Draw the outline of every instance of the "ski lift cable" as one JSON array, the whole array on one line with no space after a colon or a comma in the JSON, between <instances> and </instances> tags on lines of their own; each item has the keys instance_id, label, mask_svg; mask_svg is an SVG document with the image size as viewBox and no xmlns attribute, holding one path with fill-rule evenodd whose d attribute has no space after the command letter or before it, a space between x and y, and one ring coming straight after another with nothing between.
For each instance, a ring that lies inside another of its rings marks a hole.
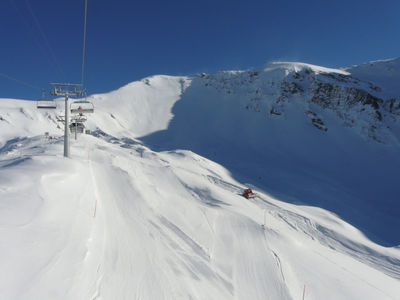
<instances>
[{"instance_id":1,"label":"ski lift cable","mask_svg":"<svg viewBox=\"0 0 400 300\"><path fill-rule=\"evenodd\" d=\"M83 39L82 56L82 61L81 78L81 83L83 87L84 77L85 57L86 40L87 16L87 0L85 0L85 4L84 19Z\"/></svg>"},{"instance_id":2,"label":"ski lift cable","mask_svg":"<svg viewBox=\"0 0 400 300\"><path fill-rule=\"evenodd\" d=\"M60 73L65 77L64 73L49 42L40 24L38 19L35 14L29 2L29 0L25 0L25 2L29 12L33 19L37 28L39 31L45 43L51 54L53 60ZM83 86L84 76L85 57L86 39L87 17L87 0L85 0L84 24L83 44L82 55L82 64L81 83ZM42 89L34 85L24 81L15 78L4 73L0 72L0 76L16 82L36 90L42 91ZM11 3L17 11L19 13L18 9L15 5L14 1L10 0Z\"/></svg>"},{"instance_id":3,"label":"ski lift cable","mask_svg":"<svg viewBox=\"0 0 400 300\"><path fill-rule=\"evenodd\" d=\"M3 73L0 73L0 77L1 76L10 80L12 80L23 85L27 86L36 90L42 91L43 90L38 87L26 82L15 78Z\"/></svg>"},{"instance_id":4,"label":"ski lift cable","mask_svg":"<svg viewBox=\"0 0 400 300\"><path fill-rule=\"evenodd\" d=\"M25 32L27 32L30 36L33 42L43 55L48 59L51 64L53 63L49 57L48 58L48 53L46 53L46 50L42 43L39 42L37 38L33 33L32 28L22 14L20 10L16 4L15 5L15 0L9 0L9 2L11 5L15 10L24 28Z\"/></svg>"},{"instance_id":5,"label":"ski lift cable","mask_svg":"<svg viewBox=\"0 0 400 300\"><path fill-rule=\"evenodd\" d=\"M36 16L30 4L29 0L25 0L28 10L34 21L36 26L38 29L46 45L49 50L51 56L54 62L56 67L60 73L64 78L66 77L64 72L63 71L53 50L46 35L42 29L42 28L37 17Z\"/></svg>"},{"instance_id":6,"label":"ski lift cable","mask_svg":"<svg viewBox=\"0 0 400 300\"><path fill-rule=\"evenodd\" d=\"M39 36L33 32L33 28L28 22L26 17L24 17L22 13L20 8L15 4L16 0L8 0L9 2L16 12L25 30L25 32L28 32L31 38L35 45L40 51L52 66L52 69L57 72L57 67L55 63L48 51L45 46L43 42L40 42L41 36ZM2 76L6 78L17 82L35 89L38 90L40 89L37 87L22 81L14 78L8 75L3 73L4 74L0 74L0 76Z\"/></svg>"}]
</instances>

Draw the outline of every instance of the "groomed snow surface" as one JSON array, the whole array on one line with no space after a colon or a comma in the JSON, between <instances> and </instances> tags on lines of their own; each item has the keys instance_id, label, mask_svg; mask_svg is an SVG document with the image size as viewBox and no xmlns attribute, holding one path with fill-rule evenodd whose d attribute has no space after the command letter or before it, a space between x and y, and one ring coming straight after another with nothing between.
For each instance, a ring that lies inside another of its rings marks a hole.
<instances>
[{"instance_id":1,"label":"groomed snow surface","mask_svg":"<svg viewBox=\"0 0 400 300\"><path fill-rule=\"evenodd\" d=\"M30 101L1 100L0 136L0 299L100 299L104 300L141 299L251 299L302 299L305 288L304 299L400 299L400 248L386 247L372 241L356 228L328 210L315 206L293 204L272 195L265 186L259 187L257 182L246 183L239 180L238 172L245 169L237 167L234 175L230 169L215 161L223 161L218 155L214 161L190 150L207 153L206 137L214 125L211 116L197 127L188 120L188 127L179 129L182 112L188 112L187 107L177 105L199 100L191 95L182 96L193 79L181 77L156 76L127 86L109 94L93 96L97 112L90 118L88 126L95 131L92 135L80 135L77 141L71 140L71 160L62 156L63 147L62 128L57 128L56 112L38 112ZM303 134L312 147L325 139L326 135L302 124L298 132L281 121L268 121L267 125L283 130L297 142L295 135ZM270 157L291 147L269 129L271 147L264 142L259 154L254 149L245 160L259 162L264 150ZM272 157L268 162L283 186L285 178L290 178L290 168L282 168L280 175ZM251 185L260 197L248 200L241 196L242 190ZM180 140L172 141L165 147L168 136L151 136L157 131L166 133L169 129ZM257 119L247 119L249 129L266 125ZM185 139L192 142L185 147L172 148L171 143L180 146ZM341 129L332 129L333 141L337 138ZM365 142L366 152L378 149ZM236 144L232 144L237 156L242 149ZM47 130L54 139L45 139L43 132ZM224 132L220 127L216 132L219 140ZM202 113L202 107L194 105L195 112ZM147 135L148 144L137 138ZM220 146L215 151L230 152ZM343 207L347 206L338 197L337 202ZM226 142L232 143L233 137L227 137ZM286 184L295 193L294 185ZM195 93L199 86L187 93ZM208 129L200 134L199 128ZM239 114L234 108L230 113ZM357 147L364 144L357 140ZM160 147L153 146L158 141Z\"/></svg>"}]
</instances>

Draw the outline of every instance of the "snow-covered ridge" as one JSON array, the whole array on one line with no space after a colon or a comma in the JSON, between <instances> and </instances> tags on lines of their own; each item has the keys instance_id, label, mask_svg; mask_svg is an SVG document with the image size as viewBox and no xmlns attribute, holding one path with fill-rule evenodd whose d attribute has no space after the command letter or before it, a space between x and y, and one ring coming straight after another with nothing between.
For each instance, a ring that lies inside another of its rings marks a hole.
<instances>
[{"instance_id":1,"label":"snow-covered ridge","mask_svg":"<svg viewBox=\"0 0 400 300\"><path fill-rule=\"evenodd\" d=\"M397 142L399 137L396 129L391 129L399 124L393 124L400 112L400 92L397 87L397 98L389 98L384 89L370 81L361 80L342 70L325 68L302 63L277 62L269 64L264 70L252 70L234 73L230 72L220 72L214 75L200 74L206 87L215 89L228 95L233 94L241 96L240 105L244 105L248 109L262 114L267 118L271 115L284 117L286 108L292 106L293 102L301 103L304 119L308 119L316 128L327 131L329 126L326 125L322 115L328 111L333 111L344 126L353 128L362 135L382 143Z\"/></svg>"}]
</instances>

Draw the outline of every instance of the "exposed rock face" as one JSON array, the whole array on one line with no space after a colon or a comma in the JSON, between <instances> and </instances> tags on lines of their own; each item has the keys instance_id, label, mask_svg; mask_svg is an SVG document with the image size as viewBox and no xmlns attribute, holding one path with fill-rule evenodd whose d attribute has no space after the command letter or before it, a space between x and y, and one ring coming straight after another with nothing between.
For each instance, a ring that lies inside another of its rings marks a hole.
<instances>
[{"instance_id":1,"label":"exposed rock face","mask_svg":"<svg viewBox=\"0 0 400 300\"><path fill-rule=\"evenodd\" d=\"M305 113L307 117L311 120L312 125L313 125L318 129L322 130L323 131L327 131L328 129L325 125L323 121L318 116L315 112L311 111L308 111Z\"/></svg>"},{"instance_id":2,"label":"exposed rock face","mask_svg":"<svg viewBox=\"0 0 400 300\"><path fill-rule=\"evenodd\" d=\"M400 99L395 98L387 99L378 95L383 90L373 83L361 80L339 70L335 72L323 71L304 66L298 70L285 68L269 70L255 71L221 72L214 75L201 74L199 76L207 88L214 89L221 93L221 97L228 97L232 95L240 96L241 105L247 110L263 114L267 117L273 117L280 118L285 116L285 111L294 103L299 104L303 107L306 120L317 129L327 132L330 125L324 119L324 112L333 112L341 122L343 126L353 128L363 135L375 141L385 143L385 133L381 132L391 130L385 122L386 118L397 122L400 114Z\"/></svg>"},{"instance_id":3,"label":"exposed rock face","mask_svg":"<svg viewBox=\"0 0 400 300\"><path fill-rule=\"evenodd\" d=\"M348 112L360 114L364 112L370 115L371 119L375 120L382 121L382 115L380 111L380 107L385 101L376 97L361 89L350 87L345 87L330 83L315 82L309 92L313 95L311 99L313 103L317 104L323 108L327 108L336 112L339 117L343 118L346 124L351 123L355 121Z\"/></svg>"},{"instance_id":4,"label":"exposed rock face","mask_svg":"<svg viewBox=\"0 0 400 300\"><path fill-rule=\"evenodd\" d=\"M400 99L390 99L386 101L384 105L384 108L387 112L400 116Z\"/></svg>"}]
</instances>

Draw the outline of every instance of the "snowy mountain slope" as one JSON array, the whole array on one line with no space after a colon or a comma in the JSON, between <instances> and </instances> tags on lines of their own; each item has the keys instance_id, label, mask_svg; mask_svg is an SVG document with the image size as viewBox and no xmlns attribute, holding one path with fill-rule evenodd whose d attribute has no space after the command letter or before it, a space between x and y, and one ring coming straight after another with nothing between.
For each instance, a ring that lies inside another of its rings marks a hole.
<instances>
[{"instance_id":1,"label":"snowy mountain slope","mask_svg":"<svg viewBox=\"0 0 400 300\"><path fill-rule=\"evenodd\" d=\"M73 160L66 160L61 157L62 139L48 141L40 137L25 139L9 145L12 152L1 151L0 188L2 203L0 211L1 219L0 233L4 244L0 249L1 280L0 293L2 299L263 299L299 299L305 283L307 299L395 299L400 292L400 249L381 247L369 241L356 229L330 213L321 209L284 203L262 193L258 199L248 201L238 194L244 186L231 178L229 171L215 163L188 151L155 152L139 144L82 136L78 142L72 141ZM265 231L261 226L266 214ZM28 158L20 162L20 156Z\"/></svg>"},{"instance_id":2,"label":"snowy mountain slope","mask_svg":"<svg viewBox=\"0 0 400 300\"><path fill-rule=\"evenodd\" d=\"M109 94L93 95L96 113L88 119L94 136L80 136L77 142L72 140L72 161L62 158L62 129L54 118L59 112L38 111L30 101L0 100L0 175L0 233L1 299L299 299L306 284L306 299L396 299L400 291L400 254L398 246L398 205L399 130L396 106L386 109L387 98L380 96L374 84L356 78L347 71L330 69L299 63L275 63L256 71L232 71L194 77L155 76L126 86ZM239 195L243 187L253 185L261 197L250 201ZM57 138L50 140L42 138L45 130Z\"/></svg>"},{"instance_id":3,"label":"snowy mountain slope","mask_svg":"<svg viewBox=\"0 0 400 300\"><path fill-rule=\"evenodd\" d=\"M338 214L347 221L359 228L371 238L387 245L399 245L400 239L394 228L400 227L398 196L400 192L397 182L400 165L399 152L400 125L398 115L384 109L380 102L386 101L370 94L373 90L369 84L344 74L341 70L322 73L321 68L303 64L273 64L262 71L234 72L223 72L213 75L203 75L194 79L172 111L175 116L167 130L157 132L141 139L158 150L189 149L226 166L239 181L252 183L286 201L323 207Z\"/></svg>"}]
</instances>

